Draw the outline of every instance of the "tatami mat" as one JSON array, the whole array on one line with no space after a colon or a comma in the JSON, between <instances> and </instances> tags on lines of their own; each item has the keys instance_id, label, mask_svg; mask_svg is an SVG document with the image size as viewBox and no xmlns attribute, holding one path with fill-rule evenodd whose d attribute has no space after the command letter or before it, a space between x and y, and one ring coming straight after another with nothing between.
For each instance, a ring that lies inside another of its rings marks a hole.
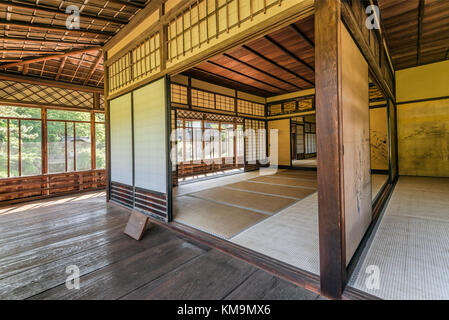
<instances>
[{"instance_id":1,"label":"tatami mat","mask_svg":"<svg viewBox=\"0 0 449 320\"><path fill-rule=\"evenodd\" d=\"M267 215L239 208L204 200L186 196L181 196L174 199L174 212L176 221L199 229L202 231L227 239L244 229L266 218Z\"/></svg>"},{"instance_id":2,"label":"tatami mat","mask_svg":"<svg viewBox=\"0 0 449 320\"><path fill-rule=\"evenodd\" d=\"M261 176L253 179L251 179L248 181L255 182L274 184L289 186L301 187L316 188L317 186L317 182L312 180L307 180L299 178L297 179L292 178L288 177L270 176Z\"/></svg>"},{"instance_id":3,"label":"tatami mat","mask_svg":"<svg viewBox=\"0 0 449 320\"><path fill-rule=\"evenodd\" d=\"M282 196L291 197L297 199L301 199L311 194L316 191L314 189L310 189L298 188L287 186L275 185L262 183L258 183L246 181L241 181L243 182L239 182L225 186L225 188L232 188L237 190L241 190L250 191Z\"/></svg>"},{"instance_id":4,"label":"tatami mat","mask_svg":"<svg viewBox=\"0 0 449 320\"><path fill-rule=\"evenodd\" d=\"M297 267L315 274L319 274L319 255L318 222L318 205L317 192L296 203L290 207L275 215L268 218L244 231L231 239L230 241Z\"/></svg>"},{"instance_id":5,"label":"tatami mat","mask_svg":"<svg viewBox=\"0 0 449 320\"><path fill-rule=\"evenodd\" d=\"M179 196L203 190L222 186L240 181L245 181L249 179L254 178L259 176L259 171L252 171L233 175L219 177L212 179L183 184L173 188L173 192L174 196Z\"/></svg>"},{"instance_id":6,"label":"tatami mat","mask_svg":"<svg viewBox=\"0 0 449 320\"><path fill-rule=\"evenodd\" d=\"M240 190L237 190L221 187L201 191L189 195L194 197L226 204L228 205L242 207L247 209L269 214L273 214L283 209L297 201L293 199L281 197Z\"/></svg>"},{"instance_id":7,"label":"tatami mat","mask_svg":"<svg viewBox=\"0 0 449 320\"><path fill-rule=\"evenodd\" d=\"M348 285L384 299L449 299L449 178L439 178L400 177L386 210L377 225L377 232L373 233L366 249L350 280ZM368 289L366 284L370 276L366 271L369 266L377 266L379 271L379 289Z\"/></svg>"}]
</instances>

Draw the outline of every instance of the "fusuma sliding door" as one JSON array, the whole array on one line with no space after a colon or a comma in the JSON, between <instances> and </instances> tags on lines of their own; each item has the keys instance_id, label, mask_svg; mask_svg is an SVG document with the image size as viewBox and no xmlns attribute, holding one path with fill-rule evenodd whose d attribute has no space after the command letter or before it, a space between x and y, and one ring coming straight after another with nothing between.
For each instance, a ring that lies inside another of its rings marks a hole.
<instances>
[{"instance_id":1,"label":"fusuma sliding door","mask_svg":"<svg viewBox=\"0 0 449 320\"><path fill-rule=\"evenodd\" d=\"M139 211L167 222L171 220L171 190L172 186L170 165L168 153L169 144L168 139L169 118L166 87L167 83L166 78L162 78L130 93L110 101L110 128L111 150L110 158L111 170L110 200Z\"/></svg>"},{"instance_id":2,"label":"fusuma sliding door","mask_svg":"<svg viewBox=\"0 0 449 320\"><path fill-rule=\"evenodd\" d=\"M166 78L161 78L133 92L134 136L135 185L135 208L140 211L169 222L171 214L169 208L169 202L171 190L171 170L169 170L168 157L168 133L167 135L168 122Z\"/></svg>"},{"instance_id":3,"label":"fusuma sliding door","mask_svg":"<svg viewBox=\"0 0 449 320\"><path fill-rule=\"evenodd\" d=\"M110 132L110 195L110 199L127 207L133 208L133 173L132 136L132 96L130 92L109 102Z\"/></svg>"}]
</instances>

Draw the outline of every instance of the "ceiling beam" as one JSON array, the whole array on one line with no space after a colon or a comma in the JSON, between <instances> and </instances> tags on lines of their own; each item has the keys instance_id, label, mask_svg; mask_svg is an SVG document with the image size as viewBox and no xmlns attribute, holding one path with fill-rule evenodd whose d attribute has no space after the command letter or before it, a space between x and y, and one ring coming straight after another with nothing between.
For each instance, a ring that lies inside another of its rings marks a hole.
<instances>
[{"instance_id":1,"label":"ceiling beam","mask_svg":"<svg viewBox=\"0 0 449 320\"><path fill-rule=\"evenodd\" d=\"M303 33L295 24L291 24L292 29L304 40L313 48L315 48L315 46L314 42Z\"/></svg>"},{"instance_id":2,"label":"ceiling beam","mask_svg":"<svg viewBox=\"0 0 449 320\"><path fill-rule=\"evenodd\" d=\"M0 3L0 7L9 7L13 9L27 10L41 13L62 16L67 17L71 15L71 14L66 13L65 8L61 9L53 7L53 8L45 6L31 5L27 4L1 0ZM112 17L101 17L83 12L80 15L81 22L83 20L90 20L88 21L94 20L109 23L113 23L121 25L125 24L129 21L125 20L119 19Z\"/></svg>"},{"instance_id":3,"label":"ceiling beam","mask_svg":"<svg viewBox=\"0 0 449 320\"><path fill-rule=\"evenodd\" d=\"M53 54L58 51L45 51L33 50L29 50L23 49L25 50L17 49L0 49L0 53L10 53L29 54Z\"/></svg>"},{"instance_id":4,"label":"ceiling beam","mask_svg":"<svg viewBox=\"0 0 449 320\"><path fill-rule=\"evenodd\" d=\"M316 72L315 71L314 67L313 67L306 62L300 58L295 54L276 41L272 38L269 36L267 35L263 37L270 42L272 44L295 60L308 68L314 72Z\"/></svg>"},{"instance_id":5,"label":"ceiling beam","mask_svg":"<svg viewBox=\"0 0 449 320\"><path fill-rule=\"evenodd\" d=\"M12 81L40 85L54 87L69 89L79 91L96 93L104 94L104 90L102 88L98 88L87 86L78 85L70 83L63 82L61 81L49 80L38 77L26 76L8 73L0 72L0 80Z\"/></svg>"},{"instance_id":6,"label":"ceiling beam","mask_svg":"<svg viewBox=\"0 0 449 320\"><path fill-rule=\"evenodd\" d=\"M7 64L0 66L0 69L4 69L19 66L21 65L34 63L55 59L59 59L68 56L81 54L89 52L101 50L101 47L97 46L98 47L91 47L83 49L69 51L59 54L52 55L35 58Z\"/></svg>"},{"instance_id":7,"label":"ceiling beam","mask_svg":"<svg viewBox=\"0 0 449 320\"><path fill-rule=\"evenodd\" d=\"M46 43L64 46L68 46L72 45L75 46L89 46L96 45L95 43L77 42L72 41L60 40L32 39L24 37L15 37L7 36L9 37L0 36L0 41L3 41L8 43L19 42L25 42L29 43L38 44Z\"/></svg>"},{"instance_id":8,"label":"ceiling beam","mask_svg":"<svg viewBox=\"0 0 449 320\"><path fill-rule=\"evenodd\" d=\"M198 67L194 67L189 70L199 71L197 72L208 74L209 76L222 79L226 81L234 83L240 86L241 86L253 89L248 92L252 92L252 90L254 90L258 92L263 92L265 96L268 96L277 94L276 92L270 91L253 86L233 79L217 74L211 72L200 68Z\"/></svg>"},{"instance_id":9,"label":"ceiling beam","mask_svg":"<svg viewBox=\"0 0 449 320\"><path fill-rule=\"evenodd\" d=\"M311 85L314 86L314 83L311 81L302 76L295 72L287 68L268 58L251 48L246 45L241 46L246 50L252 53L262 59L266 61L280 69L281 69L286 72Z\"/></svg>"},{"instance_id":10,"label":"ceiling beam","mask_svg":"<svg viewBox=\"0 0 449 320\"><path fill-rule=\"evenodd\" d=\"M64 57L58 69L58 72L56 76L55 80L58 81L61 75L66 62L68 57L66 57L68 56Z\"/></svg>"},{"instance_id":11,"label":"ceiling beam","mask_svg":"<svg viewBox=\"0 0 449 320\"><path fill-rule=\"evenodd\" d=\"M145 4L141 4L139 3L133 2L133 0L128 1L120 0L107 0L107 2L115 4L124 5L128 6L129 7L137 9L141 9L145 8Z\"/></svg>"},{"instance_id":12,"label":"ceiling beam","mask_svg":"<svg viewBox=\"0 0 449 320\"><path fill-rule=\"evenodd\" d=\"M288 81L278 77L263 70L250 64L232 56L228 54L224 53L223 52L223 56L227 57L227 58L235 61L246 66L263 74L276 80L284 83L290 86L292 86L300 90L303 90L303 88L292 83Z\"/></svg>"},{"instance_id":13,"label":"ceiling beam","mask_svg":"<svg viewBox=\"0 0 449 320\"><path fill-rule=\"evenodd\" d=\"M208 63L236 74L247 78L260 83L269 87L271 87L284 92L288 92L288 90L284 89L259 79L253 77L246 74L232 69L219 64L208 60L207 63Z\"/></svg>"},{"instance_id":14,"label":"ceiling beam","mask_svg":"<svg viewBox=\"0 0 449 320\"><path fill-rule=\"evenodd\" d=\"M89 30L85 29L68 29L62 26L49 25L37 23L22 22L14 21L9 21L5 19L0 19L0 25L5 26L21 28L29 29L33 29L43 31L54 31L64 33L70 33L80 35L102 36L102 37L106 38L110 37L114 35L114 33L102 31Z\"/></svg>"},{"instance_id":15,"label":"ceiling beam","mask_svg":"<svg viewBox=\"0 0 449 320\"><path fill-rule=\"evenodd\" d=\"M103 53L101 52L99 52L99 55L96 60L90 72L89 73L88 77L85 79L84 84L85 85L87 85L89 81L97 69L102 59L103 55Z\"/></svg>"},{"instance_id":16,"label":"ceiling beam","mask_svg":"<svg viewBox=\"0 0 449 320\"><path fill-rule=\"evenodd\" d=\"M128 37L129 33L137 26L157 10L158 10L163 6L161 5L167 1L165 0L151 0L145 8L141 10L131 19L129 23L122 28L116 35L105 44L104 48L105 52L109 51L113 47L125 38ZM107 57L110 58L112 57Z\"/></svg>"},{"instance_id":17,"label":"ceiling beam","mask_svg":"<svg viewBox=\"0 0 449 320\"><path fill-rule=\"evenodd\" d=\"M420 65L421 63L421 55L422 35L422 25L424 16L425 0L421 0L419 1L418 14L418 27L417 46L417 65Z\"/></svg>"}]
</instances>

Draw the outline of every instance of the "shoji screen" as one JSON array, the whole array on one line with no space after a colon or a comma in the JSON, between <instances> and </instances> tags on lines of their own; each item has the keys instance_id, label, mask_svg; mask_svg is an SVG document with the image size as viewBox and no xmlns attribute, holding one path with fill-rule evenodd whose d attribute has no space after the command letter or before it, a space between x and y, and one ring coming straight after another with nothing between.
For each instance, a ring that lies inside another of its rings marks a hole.
<instances>
[{"instance_id":1,"label":"shoji screen","mask_svg":"<svg viewBox=\"0 0 449 320\"><path fill-rule=\"evenodd\" d=\"M167 153L167 111L166 86L166 79L162 78L143 87L133 92L134 132L135 185L135 207L146 212L162 218L167 219L167 188L168 182Z\"/></svg>"},{"instance_id":2,"label":"shoji screen","mask_svg":"<svg viewBox=\"0 0 449 320\"><path fill-rule=\"evenodd\" d=\"M111 166L111 200L119 202L131 208L133 194L132 189L133 181L132 142L132 128L131 105L131 94L126 94L111 101L109 106L110 114Z\"/></svg>"}]
</instances>

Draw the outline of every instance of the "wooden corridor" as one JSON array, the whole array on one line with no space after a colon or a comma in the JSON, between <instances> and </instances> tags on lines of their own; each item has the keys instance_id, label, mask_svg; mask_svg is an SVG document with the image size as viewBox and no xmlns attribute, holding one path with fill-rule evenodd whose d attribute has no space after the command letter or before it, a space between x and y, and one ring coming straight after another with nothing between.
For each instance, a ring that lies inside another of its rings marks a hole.
<instances>
[{"instance_id":1,"label":"wooden corridor","mask_svg":"<svg viewBox=\"0 0 449 320\"><path fill-rule=\"evenodd\" d=\"M0 209L0 299L288 299L301 300L319 299L318 295L276 277L249 264L198 243L194 243L160 226L152 226L142 241L138 242L122 234L130 212L116 205L106 203L103 191L40 201ZM80 273L80 289L67 289L65 283L68 276L65 269L71 265L79 266Z\"/></svg>"}]
</instances>

